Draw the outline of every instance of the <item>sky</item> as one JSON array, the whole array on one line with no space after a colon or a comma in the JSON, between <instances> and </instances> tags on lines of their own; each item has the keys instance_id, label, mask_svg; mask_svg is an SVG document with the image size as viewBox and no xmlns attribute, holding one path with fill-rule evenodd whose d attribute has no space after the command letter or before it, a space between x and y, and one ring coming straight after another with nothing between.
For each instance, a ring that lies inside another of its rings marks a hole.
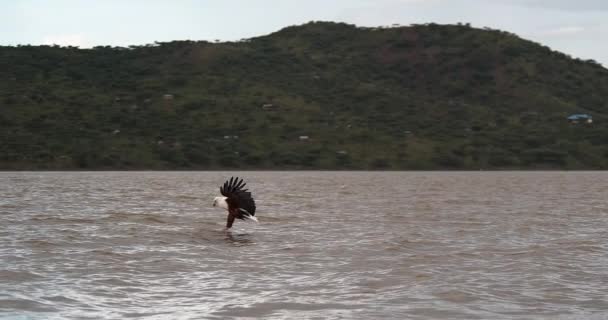
<instances>
[{"instance_id":1,"label":"sky","mask_svg":"<svg viewBox=\"0 0 608 320\"><path fill-rule=\"evenodd\" d=\"M85 48L101 45L123 46L149 44L158 41L187 40L230 41L264 35L288 26L301 24L311 21L326 21L345 22L367 27L398 24L404 25L433 22L443 24L470 23L475 27L487 27L508 31L581 59L593 59L608 67L608 0L305 0L99 0L13 0L0 2L0 45L48 44L71 45Z\"/></svg>"}]
</instances>

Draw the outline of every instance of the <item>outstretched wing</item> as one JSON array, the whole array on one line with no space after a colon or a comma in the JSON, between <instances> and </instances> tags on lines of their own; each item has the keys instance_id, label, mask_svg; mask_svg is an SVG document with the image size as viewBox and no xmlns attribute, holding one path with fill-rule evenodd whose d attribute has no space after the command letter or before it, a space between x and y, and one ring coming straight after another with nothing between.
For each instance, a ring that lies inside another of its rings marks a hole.
<instances>
[{"instance_id":1,"label":"outstretched wing","mask_svg":"<svg viewBox=\"0 0 608 320\"><path fill-rule=\"evenodd\" d=\"M231 215L239 219L244 219L246 215L253 216L255 215L256 206L251 194L248 190L243 188L246 186L242 179L232 177L228 180L220 188L220 193L227 198L226 202L228 203L229 211L229 220Z\"/></svg>"}]
</instances>

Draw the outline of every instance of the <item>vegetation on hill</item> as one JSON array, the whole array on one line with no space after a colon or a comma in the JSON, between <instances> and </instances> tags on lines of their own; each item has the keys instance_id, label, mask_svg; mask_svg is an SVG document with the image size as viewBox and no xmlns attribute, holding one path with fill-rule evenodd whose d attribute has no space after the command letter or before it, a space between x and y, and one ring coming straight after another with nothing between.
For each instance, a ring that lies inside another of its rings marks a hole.
<instances>
[{"instance_id":1,"label":"vegetation on hill","mask_svg":"<svg viewBox=\"0 0 608 320\"><path fill-rule=\"evenodd\" d=\"M600 169L608 169L608 70L593 61L581 61L506 32L460 25L429 24L387 28L361 28L341 23L316 22L286 28L270 35L234 42L177 41L143 46L82 48L50 46L0 47L0 169L217 169L224 168L261 169ZM593 124L571 124L565 119L572 113L586 113L593 116Z\"/></svg>"}]
</instances>

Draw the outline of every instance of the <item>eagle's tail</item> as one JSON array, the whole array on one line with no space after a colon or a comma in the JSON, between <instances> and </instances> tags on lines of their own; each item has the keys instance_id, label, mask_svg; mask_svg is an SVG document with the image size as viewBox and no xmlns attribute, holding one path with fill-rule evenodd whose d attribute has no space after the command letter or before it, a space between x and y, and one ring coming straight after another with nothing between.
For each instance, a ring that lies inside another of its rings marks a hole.
<instances>
[{"instance_id":1,"label":"eagle's tail","mask_svg":"<svg viewBox=\"0 0 608 320\"><path fill-rule=\"evenodd\" d=\"M255 223L259 223L258 219L254 216L252 215L246 210L242 208L240 208L242 219L247 220L254 221Z\"/></svg>"},{"instance_id":2,"label":"eagle's tail","mask_svg":"<svg viewBox=\"0 0 608 320\"><path fill-rule=\"evenodd\" d=\"M258 219L254 216L249 215L247 214L242 215L244 216L245 220L249 220L255 222L255 223L259 223Z\"/></svg>"}]
</instances>

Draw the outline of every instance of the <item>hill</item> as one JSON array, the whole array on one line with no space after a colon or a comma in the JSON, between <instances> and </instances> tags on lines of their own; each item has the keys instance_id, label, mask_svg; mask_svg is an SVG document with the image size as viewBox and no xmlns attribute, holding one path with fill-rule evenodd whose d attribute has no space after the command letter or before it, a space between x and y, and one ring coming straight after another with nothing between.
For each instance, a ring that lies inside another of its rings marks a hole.
<instances>
[{"instance_id":1,"label":"hill","mask_svg":"<svg viewBox=\"0 0 608 320\"><path fill-rule=\"evenodd\" d=\"M417 25L387 28L362 28L340 23L315 22L286 28L270 35L234 42L177 41L143 46L81 48L49 46L0 47L0 169L9 169L405 169L608 169L608 70L593 61L582 61L506 32L473 28L467 25ZM593 115L593 124L571 124L565 119L574 112Z\"/></svg>"}]
</instances>

